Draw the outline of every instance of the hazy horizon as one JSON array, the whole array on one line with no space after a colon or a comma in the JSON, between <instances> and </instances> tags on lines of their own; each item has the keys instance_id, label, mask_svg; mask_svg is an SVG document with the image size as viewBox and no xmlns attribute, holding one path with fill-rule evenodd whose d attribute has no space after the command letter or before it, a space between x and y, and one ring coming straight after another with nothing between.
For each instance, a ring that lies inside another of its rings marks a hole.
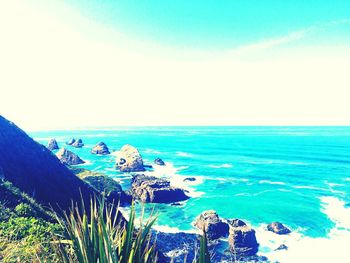
<instances>
[{"instance_id":1,"label":"hazy horizon","mask_svg":"<svg viewBox=\"0 0 350 263\"><path fill-rule=\"evenodd\" d=\"M144 3L132 1L75 1L5 1L0 4L0 26L1 32L0 61L2 96L0 113L21 127L30 130L112 126L145 126L222 125L226 126L257 125L350 125L350 109L348 105L350 56L350 2L338 1L309 1L305 3L265 1L185 1L167 2L155 0Z\"/></svg>"}]
</instances>

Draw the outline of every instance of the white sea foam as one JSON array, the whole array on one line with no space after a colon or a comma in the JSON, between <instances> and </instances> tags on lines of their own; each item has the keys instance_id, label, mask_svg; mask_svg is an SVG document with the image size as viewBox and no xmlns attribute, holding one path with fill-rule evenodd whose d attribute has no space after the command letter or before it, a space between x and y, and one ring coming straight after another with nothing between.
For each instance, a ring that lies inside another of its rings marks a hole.
<instances>
[{"instance_id":1,"label":"white sea foam","mask_svg":"<svg viewBox=\"0 0 350 263\"><path fill-rule=\"evenodd\" d=\"M164 166L158 165L153 165L153 169L152 171L148 171L142 172L143 174L150 175L162 178L166 178L170 181L171 185L182 188L188 191L189 192L189 196L194 197L198 197L204 194L203 192L199 192L195 190L192 186L199 184L203 182L203 177L199 176L192 175L187 177L192 177L196 179L195 181L184 181L184 180L187 176L186 177L182 175L179 174L180 171L188 168L188 166L184 166L176 167L171 163L166 161Z\"/></svg>"},{"instance_id":2,"label":"white sea foam","mask_svg":"<svg viewBox=\"0 0 350 263\"><path fill-rule=\"evenodd\" d=\"M180 229L176 227L172 227L167 225L154 225L153 229L154 229L161 232L170 233L178 233L180 232L198 234L200 233L195 229L187 230L180 230Z\"/></svg>"},{"instance_id":3,"label":"white sea foam","mask_svg":"<svg viewBox=\"0 0 350 263\"><path fill-rule=\"evenodd\" d=\"M144 153L155 154L161 154L161 152L157 150L148 148L143 151Z\"/></svg>"},{"instance_id":4,"label":"white sea foam","mask_svg":"<svg viewBox=\"0 0 350 263\"><path fill-rule=\"evenodd\" d=\"M226 164L216 165L208 165L208 167L216 169L223 168L232 168L233 166L234 165L230 164L224 163Z\"/></svg>"},{"instance_id":5,"label":"white sea foam","mask_svg":"<svg viewBox=\"0 0 350 263\"><path fill-rule=\"evenodd\" d=\"M298 230L294 230L290 235L278 235L266 230L265 226L261 226L256 229L257 238L260 244L260 254L267 256L272 262L277 261L283 263L306 262L328 263L335 262L348 262L349 257L348 252L348 245L350 241L350 208L345 208L345 202L334 197L323 197L320 199L321 203L321 211L325 214L335 223L335 227L331 229L327 237L321 238L315 238L304 236ZM288 250L274 251L280 244L284 244L288 246Z\"/></svg>"},{"instance_id":6,"label":"white sea foam","mask_svg":"<svg viewBox=\"0 0 350 263\"><path fill-rule=\"evenodd\" d=\"M259 182L260 184L264 184L279 185L285 185L285 183L283 182L278 182L266 180L260 180Z\"/></svg>"},{"instance_id":7,"label":"white sea foam","mask_svg":"<svg viewBox=\"0 0 350 263\"><path fill-rule=\"evenodd\" d=\"M176 152L176 155L182 157L193 157L193 154L185 152Z\"/></svg>"},{"instance_id":8,"label":"white sea foam","mask_svg":"<svg viewBox=\"0 0 350 263\"><path fill-rule=\"evenodd\" d=\"M293 188L300 189L304 189L317 190L328 191L329 189L319 187L309 186L292 186Z\"/></svg>"}]
</instances>

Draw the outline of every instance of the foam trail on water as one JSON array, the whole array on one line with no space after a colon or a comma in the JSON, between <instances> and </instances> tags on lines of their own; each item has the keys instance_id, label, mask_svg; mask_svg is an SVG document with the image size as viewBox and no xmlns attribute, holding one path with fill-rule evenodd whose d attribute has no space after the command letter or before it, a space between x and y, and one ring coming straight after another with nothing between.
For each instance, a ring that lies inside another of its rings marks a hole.
<instances>
[{"instance_id":1,"label":"foam trail on water","mask_svg":"<svg viewBox=\"0 0 350 263\"><path fill-rule=\"evenodd\" d=\"M233 166L234 165L230 164L224 163L226 164L216 165L208 165L208 167L216 169L223 168L232 168Z\"/></svg>"},{"instance_id":2,"label":"foam trail on water","mask_svg":"<svg viewBox=\"0 0 350 263\"><path fill-rule=\"evenodd\" d=\"M179 174L179 171L183 170L188 168L188 166L184 166L176 167L171 163L166 161L164 166L158 165L153 165L153 171L149 171L141 172L144 174L158 177L162 178L166 178L171 181L170 182L172 186L174 186L185 189L185 190L189 191L189 196L194 197L198 197L204 194L203 192L199 192L192 188L191 186L193 186L199 184L203 182L203 177L199 176L194 176L192 175L187 177L192 177L196 179L195 181L184 181L185 177L184 176Z\"/></svg>"},{"instance_id":3,"label":"foam trail on water","mask_svg":"<svg viewBox=\"0 0 350 263\"><path fill-rule=\"evenodd\" d=\"M268 257L272 262L277 261L282 263L307 262L327 263L336 262L348 262L349 258L348 251L348 245L350 241L350 208L345 207L345 202L334 197L320 197L321 205L321 211L328 216L329 219L335 223L335 225L330 231L327 237L323 238L315 238L304 236L298 230L294 230L290 235L278 235L266 230L264 225L257 228L257 238L260 244L260 254ZM288 250L275 251L276 248L282 244L288 245Z\"/></svg>"}]
</instances>

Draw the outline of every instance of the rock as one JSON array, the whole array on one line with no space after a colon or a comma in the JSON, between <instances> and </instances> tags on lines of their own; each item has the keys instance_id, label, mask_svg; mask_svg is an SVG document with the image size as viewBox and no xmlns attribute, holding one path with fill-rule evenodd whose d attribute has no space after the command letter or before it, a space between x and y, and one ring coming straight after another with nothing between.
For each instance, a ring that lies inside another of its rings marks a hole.
<instances>
[{"instance_id":1,"label":"rock","mask_svg":"<svg viewBox=\"0 0 350 263\"><path fill-rule=\"evenodd\" d=\"M187 177L189 178L186 178L182 181L186 182L187 181L191 182L196 181L196 178L192 177Z\"/></svg>"},{"instance_id":2,"label":"rock","mask_svg":"<svg viewBox=\"0 0 350 263\"><path fill-rule=\"evenodd\" d=\"M229 220L229 225L233 226L234 227L239 227L246 226L246 223L243 221L239 219L232 219L234 220Z\"/></svg>"},{"instance_id":3,"label":"rock","mask_svg":"<svg viewBox=\"0 0 350 263\"><path fill-rule=\"evenodd\" d=\"M76 140L73 138L66 142L67 145L73 145L71 144L75 143Z\"/></svg>"},{"instance_id":4,"label":"rock","mask_svg":"<svg viewBox=\"0 0 350 263\"><path fill-rule=\"evenodd\" d=\"M166 165L165 164L163 160L159 158L156 158L154 161L155 164L162 166Z\"/></svg>"},{"instance_id":5,"label":"rock","mask_svg":"<svg viewBox=\"0 0 350 263\"><path fill-rule=\"evenodd\" d=\"M288 250L288 248L285 244L281 244L276 250L275 248L275 251L282 250Z\"/></svg>"},{"instance_id":6,"label":"rock","mask_svg":"<svg viewBox=\"0 0 350 263\"><path fill-rule=\"evenodd\" d=\"M214 210L207 210L209 211L205 211L198 216L194 224L198 229L203 230L204 227L207 234L208 239L211 240L217 239L223 237L227 237L229 234L229 227L228 223L222 221Z\"/></svg>"},{"instance_id":7,"label":"rock","mask_svg":"<svg viewBox=\"0 0 350 263\"><path fill-rule=\"evenodd\" d=\"M186 200L190 198L185 194L185 192L183 189L174 187L170 185L170 181L152 176L148 176L142 174L133 176L132 181L132 185L131 190L133 195L135 199L141 200L142 202L153 203L171 203Z\"/></svg>"},{"instance_id":8,"label":"rock","mask_svg":"<svg viewBox=\"0 0 350 263\"><path fill-rule=\"evenodd\" d=\"M100 142L94 146L91 151L92 154L96 154L105 155L110 154L110 152L107 146L104 142Z\"/></svg>"},{"instance_id":9,"label":"rock","mask_svg":"<svg viewBox=\"0 0 350 263\"><path fill-rule=\"evenodd\" d=\"M94 189L75 175L53 155L51 151L28 136L26 133L11 122L0 116L0 167L2 168L4 179L10 182L18 189L34 199L40 204L46 207L51 207L58 213L62 213L62 210L67 210L71 207L72 201L75 203L81 203L82 197L86 204L89 204L90 197L98 193Z\"/></svg>"},{"instance_id":10,"label":"rock","mask_svg":"<svg viewBox=\"0 0 350 263\"><path fill-rule=\"evenodd\" d=\"M52 151L52 150L56 150L59 149L57 142L54 138L52 139L50 139L48 143L47 148Z\"/></svg>"},{"instance_id":11,"label":"rock","mask_svg":"<svg viewBox=\"0 0 350 263\"><path fill-rule=\"evenodd\" d=\"M247 225L242 221L240 219L238 223L236 220L236 225L241 225L243 226L236 226L234 225L230 226L229 237L229 244L231 252L236 255L237 260L244 257L251 256L255 255L258 251L259 244L257 242L256 238L255 231ZM245 224L243 225L242 225L241 221Z\"/></svg>"},{"instance_id":12,"label":"rock","mask_svg":"<svg viewBox=\"0 0 350 263\"><path fill-rule=\"evenodd\" d=\"M79 156L74 153L70 151L65 149L66 148L61 148L56 154L57 157L61 162L62 163L66 165L76 165L85 163Z\"/></svg>"},{"instance_id":13,"label":"rock","mask_svg":"<svg viewBox=\"0 0 350 263\"><path fill-rule=\"evenodd\" d=\"M278 222L273 222L267 226L267 230L275 233L281 235L288 234L292 231L291 230L284 226L282 223Z\"/></svg>"},{"instance_id":14,"label":"rock","mask_svg":"<svg viewBox=\"0 0 350 263\"><path fill-rule=\"evenodd\" d=\"M76 140L75 141L75 142L70 145L77 148L80 148L84 146L82 139L78 139Z\"/></svg>"},{"instance_id":15,"label":"rock","mask_svg":"<svg viewBox=\"0 0 350 263\"><path fill-rule=\"evenodd\" d=\"M130 172L145 171L142 158L138 150L134 147L130 145L124 145L120 150L117 155L116 160L116 169L118 169L122 172Z\"/></svg>"}]
</instances>

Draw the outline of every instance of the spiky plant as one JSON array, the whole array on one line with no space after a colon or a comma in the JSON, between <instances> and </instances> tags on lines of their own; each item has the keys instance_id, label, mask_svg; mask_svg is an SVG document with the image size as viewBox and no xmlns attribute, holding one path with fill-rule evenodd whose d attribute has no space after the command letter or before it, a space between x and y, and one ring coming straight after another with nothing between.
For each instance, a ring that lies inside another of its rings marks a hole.
<instances>
[{"instance_id":1,"label":"spiky plant","mask_svg":"<svg viewBox=\"0 0 350 263\"><path fill-rule=\"evenodd\" d=\"M211 261L210 252L209 254L208 245L208 240L205 228L203 228L203 232L201 236L200 241L199 257L194 259L193 263L210 263Z\"/></svg>"},{"instance_id":2,"label":"spiky plant","mask_svg":"<svg viewBox=\"0 0 350 263\"><path fill-rule=\"evenodd\" d=\"M61 240L56 241L54 246L57 254L61 262L69 263L73 262L86 263L129 263L133 262L140 263L145 263L156 262L157 256L154 245L151 244L151 228L157 218L151 215L143 225L143 212L140 220L141 222L138 228L135 227L136 214L134 205L132 205L128 223L124 222L118 216L118 207L108 206L101 200L95 198L90 201L90 213L87 212L83 202L81 211L77 205L72 207L69 213L64 213L63 219L57 216L57 219L64 228L69 240Z\"/></svg>"}]
</instances>

